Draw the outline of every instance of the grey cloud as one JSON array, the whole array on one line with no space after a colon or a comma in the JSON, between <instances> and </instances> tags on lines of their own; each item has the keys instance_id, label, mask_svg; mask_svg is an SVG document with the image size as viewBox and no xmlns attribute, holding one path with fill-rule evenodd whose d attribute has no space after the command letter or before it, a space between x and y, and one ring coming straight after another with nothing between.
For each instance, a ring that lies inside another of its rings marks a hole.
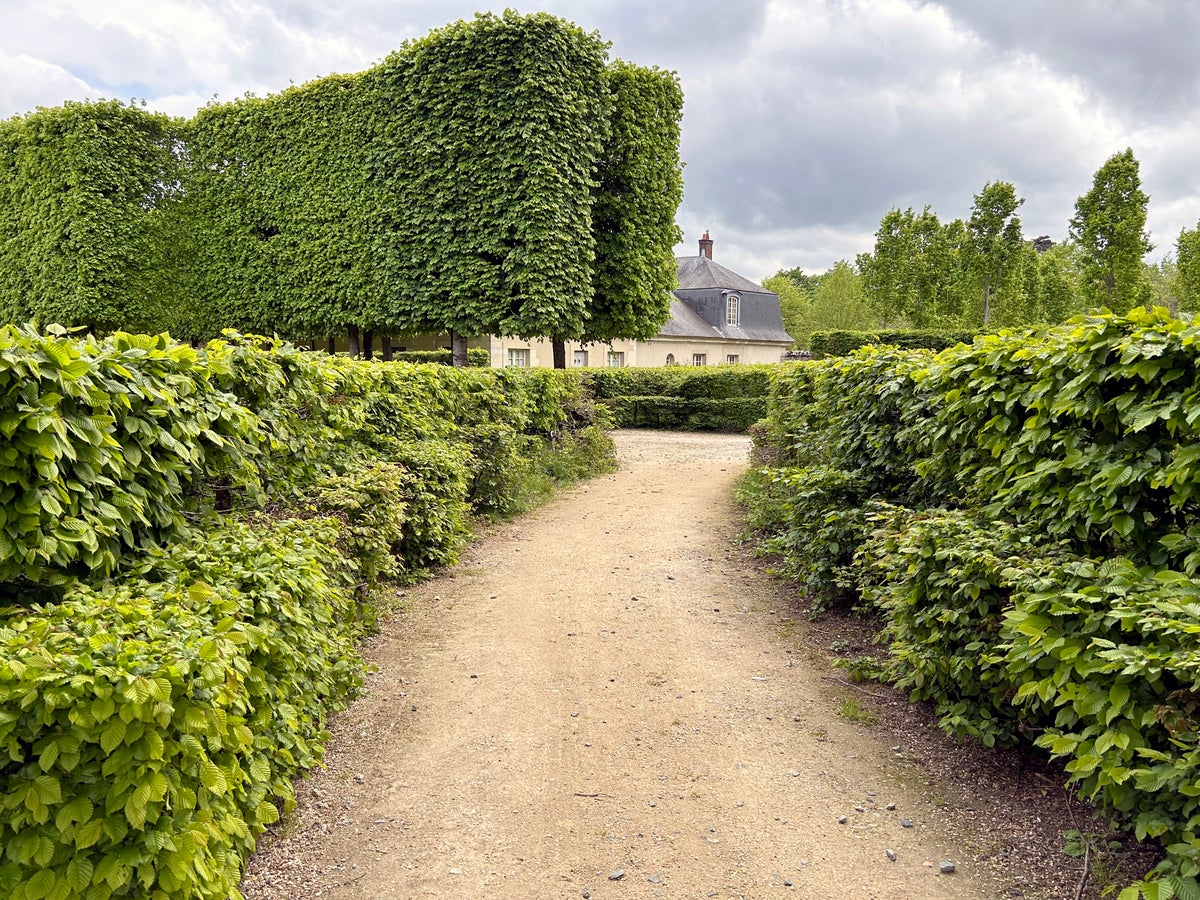
<instances>
[{"instance_id":1,"label":"grey cloud","mask_svg":"<svg viewBox=\"0 0 1200 900\"><path fill-rule=\"evenodd\" d=\"M1005 0L1002 4L972 0L943 0L947 11L981 38L1004 52L1033 54L1051 70L1079 80L1088 89L1094 101L1117 104L1123 114L1145 122L1178 115L1200 101L1200 54L1196 51L1200 30L1200 5L1190 2L1168 2L1164 0L1083 0L1073 3L1046 3L1041 0Z\"/></svg>"}]
</instances>

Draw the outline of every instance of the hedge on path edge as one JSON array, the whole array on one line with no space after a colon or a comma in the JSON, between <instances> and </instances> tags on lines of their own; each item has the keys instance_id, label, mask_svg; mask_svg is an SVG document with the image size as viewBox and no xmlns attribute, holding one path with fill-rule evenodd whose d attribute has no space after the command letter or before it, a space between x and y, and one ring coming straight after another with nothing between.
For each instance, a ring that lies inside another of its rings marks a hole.
<instances>
[{"instance_id":1,"label":"hedge on path edge","mask_svg":"<svg viewBox=\"0 0 1200 900\"><path fill-rule=\"evenodd\" d=\"M384 578L411 577L454 560L469 533L471 515L516 512L537 492L613 465L605 415L570 373L365 362L301 351L283 341L229 333L198 351L162 336L115 334L104 340L10 325L0 330L0 492L0 579L7 599L0 616L0 894L18 900L79 897L236 898L242 866L258 835L291 804L291 780L320 761L329 716L352 698L364 671L354 643L374 621L373 595Z\"/></svg>"},{"instance_id":2,"label":"hedge on path edge","mask_svg":"<svg viewBox=\"0 0 1200 900\"><path fill-rule=\"evenodd\" d=\"M992 745L1029 739L1063 761L1074 789L1145 839L1159 840L1166 858L1145 880L1126 887L1120 898L1200 897L1200 578L1200 326L1162 310L1138 309L1122 317L1102 311L1044 330L990 334L938 353L870 345L843 357L783 366L773 378L767 418L755 429L762 466L742 486L751 522L781 561L779 568L813 598L815 610L833 601L855 603L882 616L889 654L881 676L936 706L944 729Z\"/></svg>"}]
</instances>

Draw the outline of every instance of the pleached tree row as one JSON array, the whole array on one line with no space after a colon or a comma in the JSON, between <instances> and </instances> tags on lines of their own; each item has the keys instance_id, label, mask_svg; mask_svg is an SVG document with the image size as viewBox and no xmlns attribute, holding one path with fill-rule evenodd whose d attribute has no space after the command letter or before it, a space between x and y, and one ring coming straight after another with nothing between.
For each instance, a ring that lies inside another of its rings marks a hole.
<instances>
[{"instance_id":1,"label":"pleached tree row","mask_svg":"<svg viewBox=\"0 0 1200 900\"><path fill-rule=\"evenodd\" d=\"M675 211L683 191L678 150L682 95L674 73L609 60L604 40L554 16L508 13L455 23L407 44L367 72L330 76L274 95L206 106L189 120L177 120L116 102L74 103L0 123L0 319L111 329L168 330L177 337L203 339L230 327L303 340L330 335L394 334L512 335L588 341L648 337L666 321L674 278Z\"/></svg>"}]
</instances>

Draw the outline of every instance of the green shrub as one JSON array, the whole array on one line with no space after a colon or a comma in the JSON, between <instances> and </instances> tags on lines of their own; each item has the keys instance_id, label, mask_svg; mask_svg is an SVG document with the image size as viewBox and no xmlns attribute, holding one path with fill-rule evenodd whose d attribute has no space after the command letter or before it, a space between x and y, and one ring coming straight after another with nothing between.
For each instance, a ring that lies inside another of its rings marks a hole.
<instances>
[{"instance_id":1,"label":"green shrub","mask_svg":"<svg viewBox=\"0 0 1200 900\"><path fill-rule=\"evenodd\" d=\"M1066 761L1066 770L1079 792L1105 809L1126 815L1139 839L1156 838L1166 846L1169 854L1159 871L1193 879L1200 873L1200 839L1195 826L1200 817L1200 653L1195 636L1200 633L1200 586L1192 576L1179 572L1139 567L1127 560L1080 561L1062 567L1025 595L1005 615L1003 661L1017 701L1046 726L1036 743Z\"/></svg>"},{"instance_id":2,"label":"green shrub","mask_svg":"<svg viewBox=\"0 0 1200 900\"><path fill-rule=\"evenodd\" d=\"M0 461L0 483L10 492L0 512L0 575L6 602L0 617L0 895L25 900L67 896L234 897L244 855L291 797L291 779L320 761L327 718L362 682L355 641L374 616L353 590L453 562L469 535L471 509L504 514L531 501L531 486L590 475L613 464L605 412L571 373L500 371L366 362L305 352L277 340L229 333L200 352L159 337L116 335L102 341L10 328L0 331L0 424L9 440Z\"/></svg>"},{"instance_id":3,"label":"green shrub","mask_svg":"<svg viewBox=\"0 0 1200 900\"><path fill-rule=\"evenodd\" d=\"M855 567L855 552L865 539L868 528L868 510L862 498L862 487L849 473L826 467L808 469L775 469L768 472L764 495L774 501L773 528L761 549L780 556L778 573L800 584L813 601L813 611L818 611L833 602L853 599L860 584Z\"/></svg>"},{"instance_id":4,"label":"green shrub","mask_svg":"<svg viewBox=\"0 0 1200 900\"><path fill-rule=\"evenodd\" d=\"M864 585L864 598L882 612L890 657L882 676L910 694L911 699L933 701L943 729L959 737L972 735L988 746L1014 744L1021 735L1019 710L1011 704L1013 689L997 652L1001 643L1001 622L1016 593L1028 588L1038 574L1062 556L1060 549L1010 524L979 518L964 511L935 509L918 512L892 506L875 515L871 533L857 557Z\"/></svg>"},{"instance_id":5,"label":"green shrub","mask_svg":"<svg viewBox=\"0 0 1200 900\"><path fill-rule=\"evenodd\" d=\"M393 355L393 360L397 362L420 363L434 363L448 366L452 364L452 354L450 349L438 349L425 351L396 351ZM490 354L485 348L467 348L468 367L490 367Z\"/></svg>"},{"instance_id":6,"label":"green shrub","mask_svg":"<svg viewBox=\"0 0 1200 900\"><path fill-rule=\"evenodd\" d=\"M903 349L921 349L939 351L964 343L970 344L974 337L972 332L949 332L910 330L883 330L874 332L843 331L817 332L811 336L811 351L814 359L848 355L859 348L870 345L888 345Z\"/></svg>"},{"instance_id":7,"label":"green shrub","mask_svg":"<svg viewBox=\"0 0 1200 900\"><path fill-rule=\"evenodd\" d=\"M310 494L311 508L317 515L334 517L341 523L338 548L346 558L355 562L359 577L368 585L403 575L403 544L409 524L404 496L412 484L406 469L397 463L369 460L352 460L344 472L331 476L315 485Z\"/></svg>"},{"instance_id":8,"label":"green shrub","mask_svg":"<svg viewBox=\"0 0 1200 900\"><path fill-rule=\"evenodd\" d=\"M280 523L273 528L230 526L199 542L155 555L129 580L96 588L73 585L59 604L0 611L0 735L5 761L0 771L0 893L15 900L70 896L235 897L243 858L264 828L279 817L276 802L291 802L291 779L319 761L327 717L361 684L362 668L354 651L359 616L343 583L334 526L316 521Z\"/></svg>"},{"instance_id":9,"label":"green shrub","mask_svg":"<svg viewBox=\"0 0 1200 900\"><path fill-rule=\"evenodd\" d=\"M718 367L613 368L586 370L581 377L586 388L611 409L617 426L679 430L743 433L766 414L766 399L774 366L747 365Z\"/></svg>"},{"instance_id":10,"label":"green shrub","mask_svg":"<svg viewBox=\"0 0 1200 900\"><path fill-rule=\"evenodd\" d=\"M781 570L820 594L817 603L855 587L884 614L891 643L887 674L916 698L933 700L947 729L992 743L1038 733L1037 743L1061 758L1079 791L1113 814L1126 817L1139 838L1158 838L1168 853L1154 880L1129 887L1122 896L1198 894L1200 765L1196 635L1200 630L1200 327L1160 310L1137 309L1126 316L1096 313L1047 330L988 335L938 353L864 347L847 356L784 367L773 377L768 416L758 433L762 456L776 462L742 492L769 549L782 555ZM848 560L847 543L863 549Z\"/></svg>"},{"instance_id":11,"label":"green shrub","mask_svg":"<svg viewBox=\"0 0 1200 900\"><path fill-rule=\"evenodd\" d=\"M137 336L117 333L105 341L71 339L61 332L42 335L30 328L0 327L0 431L6 439L0 454L0 583L23 577L33 581L57 581L85 573L100 577L115 572L128 552L171 540L184 529L193 496L207 479L221 479L257 490L257 421L212 381L203 356L185 346L171 343L166 336Z\"/></svg>"}]
</instances>

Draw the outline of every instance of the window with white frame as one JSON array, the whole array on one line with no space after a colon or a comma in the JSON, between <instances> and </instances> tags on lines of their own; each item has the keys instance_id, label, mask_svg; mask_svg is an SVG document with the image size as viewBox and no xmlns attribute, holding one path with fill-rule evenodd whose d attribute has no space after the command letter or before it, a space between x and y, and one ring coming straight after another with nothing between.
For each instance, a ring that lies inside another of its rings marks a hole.
<instances>
[{"instance_id":1,"label":"window with white frame","mask_svg":"<svg viewBox=\"0 0 1200 900\"><path fill-rule=\"evenodd\" d=\"M735 354L728 354L726 357L726 363L729 365L735 365L739 364L740 360L739 355Z\"/></svg>"},{"instance_id":2,"label":"window with white frame","mask_svg":"<svg viewBox=\"0 0 1200 900\"><path fill-rule=\"evenodd\" d=\"M530 352L528 348L509 348L507 352L507 366L524 368L530 366Z\"/></svg>"},{"instance_id":3,"label":"window with white frame","mask_svg":"<svg viewBox=\"0 0 1200 900\"><path fill-rule=\"evenodd\" d=\"M740 295L730 293L727 297L727 325L734 326L740 325Z\"/></svg>"},{"instance_id":4,"label":"window with white frame","mask_svg":"<svg viewBox=\"0 0 1200 900\"><path fill-rule=\"evenodd\" d=\"M588 367L588 354L587 350L577 349L573 351L573 367Z\"/></svg>"},{"instance_id":5,"label":"window with white frame","mask_svg":"<svg viewBox=\"0 0 1200 900\"><path fill-rule=\"evenodd\" d=\"M700 353L694 353L692 359L692 366L706 366L706 354Z\"/></svg>"},{"instance_id":6,"label":"window with white frame","mask_svg":"<svg viewBox=\"0 0 1200 900\"><path fill-rule=\"evenodd\" d=\"M606 363L608 367L623 367L625 364L625 353L620 351L614 351L610 350L607 354L607 358Z\"/></svg>"}]
</instances>

